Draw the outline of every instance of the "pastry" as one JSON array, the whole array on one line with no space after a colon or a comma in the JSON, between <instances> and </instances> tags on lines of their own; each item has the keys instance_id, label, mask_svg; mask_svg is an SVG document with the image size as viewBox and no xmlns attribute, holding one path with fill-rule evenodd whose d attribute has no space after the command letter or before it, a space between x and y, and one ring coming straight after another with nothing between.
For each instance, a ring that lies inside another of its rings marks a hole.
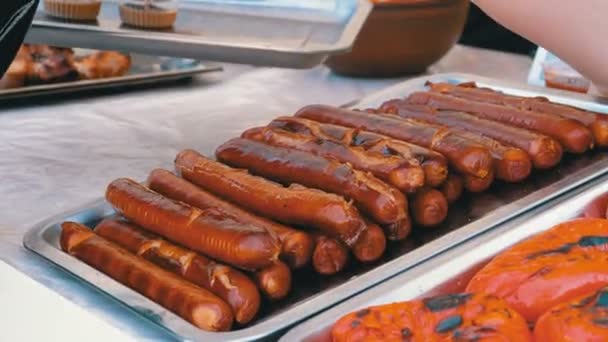
<instances>
[{"instance_id":1,"label":"pastry","mask_svg":"<svg viewBox=\"0 0 608 342\"><path fill-rule=\"evenodd\" d=\"M121 19L124 24L140 28L161 29L172 27L176 20L177 16L177 8L175 5L175 1L167 0L131 0L120 5L120 15Z\"/></svg>"},{"instance_id":2,"label":"pastry","mask_svg":"<svg viewBox=\"0 0 608 342\"><path fill-rule=\"evenodd\" d=\"M43 0L44 8L47 14L51 16L66 19L87 21L90 20L96 20L101 8L101 0Z\"/></svg>"}]
</instances>

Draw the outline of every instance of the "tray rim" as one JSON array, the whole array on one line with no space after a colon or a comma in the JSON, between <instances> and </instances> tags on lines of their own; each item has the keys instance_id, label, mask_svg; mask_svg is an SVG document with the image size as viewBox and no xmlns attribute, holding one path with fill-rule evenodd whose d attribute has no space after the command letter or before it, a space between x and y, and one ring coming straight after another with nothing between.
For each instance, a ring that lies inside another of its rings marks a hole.
<instances>
[{"instance_id":1,"label":"tray rim","mask_svg":"<svg viewBox=\"0 0 608 342\"><path fill-rule=\"evenodd\" d=\"M165 324L160 326L193 340L254 340L267 337L320 313L335 305L436 256L441 253L476 237L557 197L573 190L579 186L608 172L608 160L603 160L576 172L550 185L495 210L480 218L407 253L341 284L299 302L292 308L263 320L259 323L249 327L229 332L211 333L196 329L197 333L190 336L187 322L182 321L172 326ZM384 89L363 98L359 104L373 101L384 93L397 89L415 85L430 80L445 80L450 79L475 80L481 83L491 82L497 87L508 86L515 83L501 81L474 75L455 73L448 73L417 77ZM51 258L30 247L39 247L31 241L66 217L87 209L86 206L79 206L76 210L68 211L71 215L59 214L36 225L24 237L24 246L36 253L56 263L52 258L56 254L66 254L48 244L50 251L44 250ZM593 98L588 96L572 96L568 93L557 91L555 95L569 95L565 98L574 98L589 104ZM129 307L122 298L116 296L102 288L96 282L85 279L92 285ZM545 92L543 88L527 87L516 85L519 89L532 88L534 92L546 94L555 92ZM104 203L103 199L94 202L96 204ZM143 298L158 307L158 304ZM83 278L81 274L74 274L78 277ZM162 311L169 312L163 307ZM64 265L58 265L65 269Z\"/></svg>"},{"instance_id":2,"label":"tray rim","mask_svg":"<svg viewBox=\"0 0 608 342\"><path fill-rule=\"evenodd\" d=\"M186 68L161 71L146 72L134 74L127 74L122 76L97 79L79 80L71 82L64 82L29 86L0 90L0 101L14 99L41 96L63 93L71 91L80 91L102 89L114 87L141 85L157 81L163 81L165 82L178 80L191 77L196 75L223 71L223 67L217 63L212 63L197 61L194 66ZM185 59L183 58L169 58L173 60Z\"/></svg>"},{"instance_id":3,"label":"tray rim","mask_svg":"<svg viewBox=\"0 0 608 342\"><path fill-rule=\"evenodd\" d=\"M321 324L329 321L333 322L342 315L359 309L364 306L368 306L375 296L398 291L412 290L415 294L407 296L413 299L424 295L435 288L420 288L418 277L423 277L436 268L443 269L465 258L482 245L486 245L517 230L523 230L522 226L528 226L544 218L565 206L571 203L579 201L583 197L592 197L605 193L608 189L608 172L600 176L589 180L574 189L548 201L521 215L481 234L475 238L466 241L434 256L428 260L398 274L322 312L294 327L280 338L278 342L296 341L303 341L313 337L330 326ZM543 226L522 239L518 240L515 244L550 228ZM440 286L452 278L449 278L437 285ZM512 244L507 243L503 248L509 248ZM475 264L467 264L467 266L475 266ZM403 300L412 300L407 298Z\"/></svg>"},{"instance_id":4,"label":"tray rim","mask_svg":"<svg viewBox=\"0 0 608 342\"><path fill-rule=\"evenodd\" d=\"M55 43L60 41L59 36L69 37L62 40L67 44L82 47L99 48L99 39L112 40L115 45L125 46L131 41L136 40L144 43L142 48L137 50L150 54L155 52L161 54L173 51L180 56L202 59L208 59L207 55L220 55L227 56L236 52L252 55L248 63L259 65L263 64L297 68L309 68L321 63L328 55L344 52L350 49L373 7L372 3L367 0L354 0L356 4L355 8L338 39L334 44L321 44L317 46L301 45L297 47L275 46L270 46L264 42L238 43L204 40L193 38L201 35L191 36L160 31L132 30L104 30L94 26L79 25L75 23L50 22L34 18L32 25L25 39L33 42L53 40L53 45L63 45ZM275 63L256 63L260 54L277 62ZM176 47L181 46L177 49L155 49L152 45L158 46L163 44L172 44ZM197 49L214 50L213 52L207 51L202 54L185 51L192 48ZM231 62L245 62L231 57L217 58L217 60Z\"/></svg>"}]
</instances>

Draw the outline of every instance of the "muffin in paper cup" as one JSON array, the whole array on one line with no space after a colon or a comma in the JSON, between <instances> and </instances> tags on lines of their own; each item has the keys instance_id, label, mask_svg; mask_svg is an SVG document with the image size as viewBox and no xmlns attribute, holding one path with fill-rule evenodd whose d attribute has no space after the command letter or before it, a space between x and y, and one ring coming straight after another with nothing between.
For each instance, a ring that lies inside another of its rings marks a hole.
<instances>
[{"instance_id":1,"label":"muffin in paper cup","mask_svg":"<svg viewBox=\"0 0 608 342\"><path fill-rule=\"evenodd\" d=\"M130 26L147 29L162 29L171 28L176 22L178 5L176 0L124 0L120 6L120 16L123 23Z\"/></svg>"},{"instance_id":2,"label":"muffin in paper cup","mask_svg":"<svg viewBox=\"0 0 608 342\"><path fill-rule=\"evenodd\" d=\"M43 3L45 12L49 15L55 17L72 20L81 21L89 21L96 20L101 8L101 0L44 0Z\"/></svg>"}]
</instances>

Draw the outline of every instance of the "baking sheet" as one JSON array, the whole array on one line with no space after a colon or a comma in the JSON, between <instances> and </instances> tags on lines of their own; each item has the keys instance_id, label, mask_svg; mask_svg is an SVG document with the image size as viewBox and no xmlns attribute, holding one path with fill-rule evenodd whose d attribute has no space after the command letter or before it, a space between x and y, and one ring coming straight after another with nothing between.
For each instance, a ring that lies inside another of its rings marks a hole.
<instances>
[{"instance_id":1,"label":"baking sheet","mask_svg":"<svg viewBox=\"0 0 608 342\"><path fill-rule=\"evenodd\" d=\"M99 79L85 80L28 86L9 89L0 89L0 101L5 100L68 93L72 94L76 92L110 88L123 86L132 86L148 84L156 84L160 82L169 82L192 77L197 74L221 71L222 67L215 63L203 63L192 59L150 56L135 54L131 54L131 66L127 74L123 76ZM83 52L75 48L75 53Z\"/></svg>"},{"instance_id":2,"label":"baking sheet","mask_svg":"<svg viewBox=\"0 0 608 342\"><path fill-rule=\"evenodd\" d=\"M88 23L76 23L54 18L45 14L41 3L26 38L26 42L109 50L117 49L152 55L164 55L247 64L299 68L310 68L323 62L328 55L347 51L352 45L372 7L371 3L366 0L341 0L330 10L325 10L241 4L237 5L209 2L196 3L184 1L180 4L177 21L171 30L140 30L123 25L119 19L118 1L104 1L97 21Z\"/></svg>"},{"instance_id":3,"label":"baking sheet","mask_svg":"<svg viewBox=\"0 0 608 342\"><path fill-rule=\"evenodd\" d=\"M536 174L526 182L518 185L508 185L497 183L489 192L465 198L452 206L447 222L436 229L419 231L405 241L390 244L385 256L376 263L368 265L351 265L343 273L330 277L311 276L311 271L295 272L293 283L298 285L287 299L275 304L265 303L258 320L246 328L224 333L208 333L196 329L155 304L60 251L58 247L59 223L65 220L74 220L91 226L100 219L112 213L111 208L102 200L67 214L63 214L39 224L24 237L25 246L96 286L131 308L138 308L139 312L184 338L210 341L253 340L276 335L289 326L329 307L470 238L530 209L607 172L608 168L608 155L604 153L591 153L578 157L565 159L559 167L553 170ZM529 95L544 95L589 109L607 112L608 108L591 97L563 97L562 93L516 85L471 75L445 74L419 78L405 82L362 100L356 106L363 107L374 106L387 99L406 95L410 92L421 89L426 80L459 82L474 80L485 86L491 86L497 89L513 89Z\"/></svg>"},{"instance_id":4,"label":"baking sheet","mask_svg":"<svg viewBox=\"0 0 608 342\"><path fill-rule=\"evenodd\" d=\"M386 281L380 285L366 291L303 323L287 333L280 341L317 341L331 341L330 330L336 320L346 314L370 306L415 299L422 297L462 292L472 277L497 253L529 237L570 219L581 217L585 208L595 199L608 192L608 175L605 175L575 190L543 205L466 243L460 245Z\"/></svg>"}]
</instances>

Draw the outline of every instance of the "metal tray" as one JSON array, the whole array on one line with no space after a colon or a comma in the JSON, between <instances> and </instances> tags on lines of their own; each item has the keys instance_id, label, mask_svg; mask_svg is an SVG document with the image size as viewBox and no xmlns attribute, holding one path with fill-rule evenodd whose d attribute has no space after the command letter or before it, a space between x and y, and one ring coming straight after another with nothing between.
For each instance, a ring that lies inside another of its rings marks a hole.
<instances>
[{"instance_id":1,"label":"metal tray","mask_svg":"<svg viewBox=\"0 0 608 342\"><path fill-rule=\"evenodd\" d=\"M608 172L608 153L590 153L576 158L566 158L559 167L551 171L538 173L522 184L514 185L497 183L486 193L464 198L452 206L446 223L432 230L420 230L403 242L389 244L384 257L377 262L369 265L351 264L341 273L331 277L311 276L310 269L294 273L293 283L297 284L288 298L278 303L264 303L260 318L247 327L224 333L211 333L200 331L148 300L62 252L58 247L59 223L66 220L73 220L92 226L100 219L112 213L111 208L102 200L69 213L60 215L37 225L23 238L26 247L66 269L132 308L145 308L144 315L184 338L209 341L254 340L271 336L275 337L288 327L346 299L436 255L535 207L588 181ZM421 89L426 80L459 82L474 80L485 86L491 86L497 89L515 89L528 95L546 95L589 109L608 112L608 106L601 105L589 97L559 97L561 92L552 93L541 89L515 85L470 75L447 74L418 78L395 86L360 101L356 106L363 107L378 105L383 100L405 95L412 91Z\"/></svg>"},{"instance_id":2,"label":"metal tray","mask_svg":"<svg viewBox=\"0 0 608 342\"><path fill-rule=\"evenodd\" d=\"M169 82L192 77L197 74L221 71L222 67L213 63L203 63L191 59L164 57L158 57L135 54L131 54L131 66L128 73L125 76L100 79L87 80L28 86L9 89L0 89L0 101L5 100L66 93L72 94L76 92L110 88L117 87L132 86L148 84L156 84L159 82Z\"/></svg>"},{"instance_id":3,"label":"metal tray","mask_svg":"<svg viewBox=\"0 0 608 342\"><path fill-rule=\"evenodd\" d=\"M323 62L328 55L347 51L352 45L372 7L371 3L366 0L356 0L336 1L337 7L332 11L311 11L254 5L222 5L218 3L184 3L180 8L177 21L173 29L160 31L140 30L123 26L119 17L118 4L116 0L103 2L102 9L97 21L90 23L75 23L53 18L45 14L41 4L26 38L27 42L110 50L123 50L152 55L163 55L248 64L296 68L310 68Z\"/></svg>"},{"instance_id":4,"label":"metal tray","mask_svg":"<svg viewBox=\"0 0 608 342\"><path fill-rule=\"evenodd\" d=\"M546 230L562 222L582 216L583 210L595 199L608 192L608 174L596 179L573 191L547 203L478 237L449 250L423 263L388 280L383 283L332 308L294 328L282 337L280 341L331 341L330 330L336 320L346 314L369 306L414 299L422 297L462 292L472 277L494 256L501 251L533 235Z\"/></svg>"}]
</instances>

